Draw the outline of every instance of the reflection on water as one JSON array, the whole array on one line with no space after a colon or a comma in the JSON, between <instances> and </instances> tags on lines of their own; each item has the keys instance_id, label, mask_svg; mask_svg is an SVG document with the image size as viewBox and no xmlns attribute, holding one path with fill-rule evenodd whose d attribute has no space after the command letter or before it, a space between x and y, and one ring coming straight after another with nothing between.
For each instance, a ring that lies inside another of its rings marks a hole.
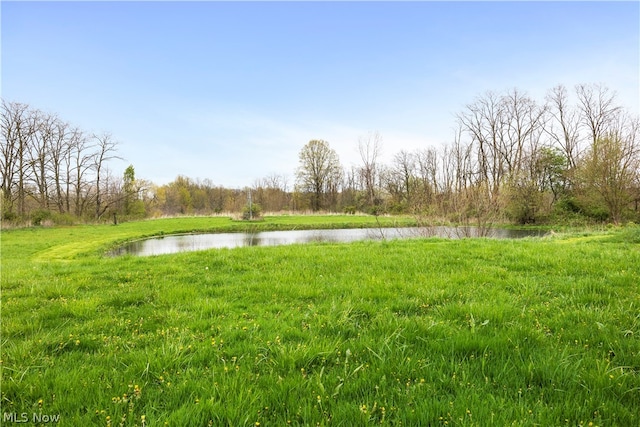
<instances>
[{"instance_id":1,"label":"reflection on water","mask_svg":"<svg viewBox=\"0 0 640 427\"><path fill-rule=\"evenodd\" d=\"M270 231L255 233L218 233L179 235L167 236L131 242L113 251L108 255L115 256L129 254L139 256L147 256L219 248L231 248L249 246L269 246L321 242L331 242L342 243L363 240L402 239L407 238L430 237L459 238L484 236L495 238L512 238L535 237L543 236L545 232L533 230L495 229L480 229L472 227L416 227L412 228L350 229Z\"/></svg>"}]
</instances>

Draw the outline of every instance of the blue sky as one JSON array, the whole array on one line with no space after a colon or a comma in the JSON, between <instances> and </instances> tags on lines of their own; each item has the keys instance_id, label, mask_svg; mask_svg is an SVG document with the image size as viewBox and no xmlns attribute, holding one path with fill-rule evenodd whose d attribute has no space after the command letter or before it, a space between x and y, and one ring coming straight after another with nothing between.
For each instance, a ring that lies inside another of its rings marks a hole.
<instances>
[{"instance_id":1,"label":"blue sky","mask_svg":"<svg viewBox=\"0 0 640 427\"><path fill-rule=\"evenodd\" d=\"M640 110L640 2L130 2L1 2L2 98L53 113L89 132L109 131L120 144L118 153L127 160L110 165L116 175L133 163L137 176L164 185L180 174L231 187L245 187L270 174L286 175L292 187L300 149L311 139L324 139L337 151L344 166L359 164L358 138L376 130L382 135L384 160L397 152L440 145L453 139L456 114L485 91L505 91L516 87L542 102L546 91L561 83L569 88L581 83L602 83L618 93L620 103L636 115Z\"/></svg>"}]
</instances>

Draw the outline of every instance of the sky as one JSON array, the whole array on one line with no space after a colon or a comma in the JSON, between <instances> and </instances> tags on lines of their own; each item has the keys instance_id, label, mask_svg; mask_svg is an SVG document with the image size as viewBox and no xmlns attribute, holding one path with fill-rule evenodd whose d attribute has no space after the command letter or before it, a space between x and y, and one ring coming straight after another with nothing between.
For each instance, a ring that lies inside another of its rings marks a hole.
<instances>
[{"instance_id":1,"label":"sky","mask_svg":"<svg viewBox=\"0 0 640 427\"><path fill-rule=\"evenodd\" d=\"M284 175L292 188L300 150L312 139L326 140L347 168L359 164L358 141L377 131L382 139L382 161L389 161L398 151L440 146L454 139L455 115L487 91L504 92L515 88L542 102L547 91L561 83L571 90L577 84L601 83L617 93L619 103L636 116L640 111L640 2L506 2L418 1L398 2L297 2L237 1L153 2L149 1L109 2L0 2L1 29L1 98L54 114L89 133L111 132L123 160L110 163L111 172L120 175L131 163L138 177L163 185L181 175L232 188L242 188L270 175Z\"/></svg>"}]
</instances>

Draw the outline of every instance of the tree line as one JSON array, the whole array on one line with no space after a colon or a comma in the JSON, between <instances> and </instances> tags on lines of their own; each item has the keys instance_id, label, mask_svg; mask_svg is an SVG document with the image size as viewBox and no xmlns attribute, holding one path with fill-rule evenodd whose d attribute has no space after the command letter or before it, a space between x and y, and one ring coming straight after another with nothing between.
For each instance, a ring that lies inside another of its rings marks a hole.
<instances>
[{"instance_id":1,"label":"tree line","mask_svg":"<svg viewBox=\"0 0 640 427\"><path fill-rule=\"evenodd\" d=\"M337 167L337 157L326 141L311 141L301 150L297 186L310 195L312 208L345 208L370 212L409 213L429 221L435 218L462 223L488 224L505 220L522 224L573 220L608 221L638 220L640 195L640 119L617 104L616 94L598 83L576 85L572 94L562 85L551 88L542 103L516 89L502 93L488 92L476 98L455 116L456 131L451 141L441 147L428 147L411 152L402 150L395 154L390 164L381 164L382 138L376 131L358 140L361 164L348 170Z\"/></svg>"},{"instance_id":2,"label":"tree line","mask_svg":"<svg viewBox=\"0 0 640 427\"><path fill-rule=\"evenodd\" d=\"M107 166L109 161L117 158L117 144L110 133L90 134L52 114L35 109L25 104L2 100L0 116L1 137L0 144L0 163L2 200L2 218L9 221L17 219L47 217L55 213L61 218L74 219L100 218L115 202L108 194L113 192L115 186L120 186L122 181L111 176Z\"/></svg>"},{"instance_id":3,"label":"tree line","mask_svg":"<svg viewBox=\"0 0 640 427\"><path fill-rule=\"evenodd\" d=\"M117 144L109 133L89 134L52 115L19 103L2 102L0 167L2 175L2 216L5 221L92 221L168 215L294 211L318 211L410 214L421 220L432 222L436 220L485 225L500 221L510 221L521 224L579 220L620 222L639 219L640 183L640 120L617 103L616 94L602 84L580 84L570 92L565 86L553 87L541 102L516 89L503 92L487 92L477 97L455 116L455 131L450 142L438 147L426 147L413 151L399 150L388 163L382 162L383 139L379 132L370 132L357 140L360 163L345 168L327 140L314 139L302 146L293 184L284 175L272 174L243 189L224 188L209 181L179 176L171 183L161 186L136 178L132 164L120 178L110 174L109 163L117 158Z\"/></svg>"}]
</instances>

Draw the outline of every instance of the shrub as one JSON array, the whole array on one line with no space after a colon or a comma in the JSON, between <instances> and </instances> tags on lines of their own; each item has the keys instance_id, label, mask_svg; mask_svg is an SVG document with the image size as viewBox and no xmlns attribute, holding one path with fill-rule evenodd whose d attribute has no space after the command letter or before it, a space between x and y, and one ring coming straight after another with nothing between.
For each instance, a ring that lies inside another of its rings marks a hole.
<instances>
[{"instance_id":1,"label":"shrub","mask_svg":"<svg viewBox=\"0 0 640 427\"><path fill-rule=\"evenodd\" d=\"M252 203L250 208L248 205L243 208L243 213L242 218L245 220L256 219L260 218L262 211L262 209L260 205L256 203Z\"/></svg>"},{"instance_id":2,"label":"shrub","mask_svg":"<svg viewBox=\"0 0 640 427\"><path fill-rule=\"evenodd\" d=\"M343 208L343 212L346 214L349 214L354 215L356 212L356 206L350 205L352 206L346 206Z\"/></svg>"},{"instance_id":3,"label":"shrub","mask_svg":"<svg viewBox=\"0 0 640 427\"><path fill-rule=\"evenodd\" d=\"M49 211L44 209L39 209L32 212L31 217L31 221L32 225L40 226L44 222L48 220L51 220L52 216L52 212Z\"/></svg>"},{"instance_id":4,"label":"shrub","mask_svg":"<svg viewBox=\"0 0 640 427\"><path fill-rule=\"evenodd\" d=\"M65 225L67 226L74 225L76 221L75 217L69 213L54 213L50 216L52 220L55 225Z\"/></svg>"},{"instance_id":5,"label":"shrub","mask_svg":"<svg viewBox=\"0 0 640 427\"><path fill-rule=\"evenodd\" d=\"M5 211L4 213L3 211L2 219L6 221L14 221L18 218L16 213L12 211Z\"/></svg>"}]
</instances>

